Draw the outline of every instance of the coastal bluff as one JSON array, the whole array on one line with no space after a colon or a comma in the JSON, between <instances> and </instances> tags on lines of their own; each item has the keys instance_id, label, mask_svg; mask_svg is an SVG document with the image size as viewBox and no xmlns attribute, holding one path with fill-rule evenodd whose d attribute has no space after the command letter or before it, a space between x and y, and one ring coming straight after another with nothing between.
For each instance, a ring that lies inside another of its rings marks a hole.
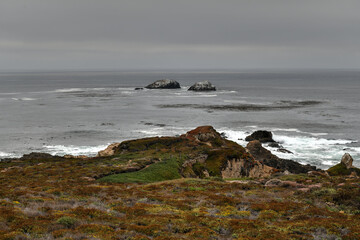
<instances>
[{"instance_id":1,"label":"coastal bluff","mask_svg":"<svg viewBox=\"0 0 360 240\"><path fill-rule=\"evenodd\" d=\"M352 157L347 153L338 164L326 171L318 169L306 172L308 167L285 159L280 159L264 148L258 140L251 141L246 148L226 139L211 126L201 126L176 137L155 137L130 140L110 145L96 157L82 156L54 156L44 153L31 153L19 158L0 161L0 239L218 239L359 239L360 233L360 186L359 169L352 166ZM295 173L302 168L301 173Z\"/></svg>"}]
</instances>

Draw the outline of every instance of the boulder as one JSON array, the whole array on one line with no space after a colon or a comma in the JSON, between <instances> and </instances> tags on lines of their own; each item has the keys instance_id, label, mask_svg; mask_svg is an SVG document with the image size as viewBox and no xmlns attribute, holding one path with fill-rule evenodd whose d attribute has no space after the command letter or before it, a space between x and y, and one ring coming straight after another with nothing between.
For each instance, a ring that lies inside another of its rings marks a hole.
<instances>
[{"instance_id":1,"label":"boulder","mask_svg":"<svg viewBox=\"0 0 360 240\"><path fill-rule=\"evenodd\" d=\"M353 161L353 159L349 153L345 153L342 157L341 162L342 163L346 166L347 169L349 169L353 167L352 165Z\"/></svg>"},{"instance_id":2,"label":"boulder","mask_svg":"<svg viewBox=\"0 0 360 240\"><path fill-rule=\"evenodd\" d=\"M208 81L201 81L203 82L198 82L191 86L188 90L189 91L216 91L216 87L213 85Z\"/></svg>"},{"instance_id":3,"label":"boulder","mask_svg":"<svg viewBox=\"0 0 360 240\"><path fill-rule=\"evenodd\" d=\"M261 143L274 142L275 142L272 137L273 137L272 133L269 131L262 130L258 130L253 133L245 138L245 140L249 142L255 140L257 140L261 142Z\"/></svg>"},{"instance_id":4,"label":"boulder","mask_svg":"<svg viewBox=\"0 0 360 240\"><path fill-rule=\"evenodd\" d=\"M163 80L158 80L151 84L150 84L144 88L153 89L175 89L180 88L180 84L177 81L169 79L161 79Z\"/></svg>"}]
</instances>

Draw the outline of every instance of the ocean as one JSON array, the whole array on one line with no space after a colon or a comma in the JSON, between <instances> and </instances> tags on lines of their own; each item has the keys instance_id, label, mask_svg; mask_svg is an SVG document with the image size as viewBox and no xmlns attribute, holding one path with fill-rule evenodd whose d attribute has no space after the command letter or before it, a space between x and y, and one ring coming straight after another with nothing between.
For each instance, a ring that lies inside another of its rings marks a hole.
<instances>
[{"instance_id":1,"label":"ocean","mask_svg":"<svg viewBox=\"0 0 360 240\"><path fill-rule=\"evenodd\" d=\"M0 158L17 157L30 152L45 152L58 155L94 155L111 143L125 140L155 136L172 136L182 134L198 126L211 124L218 131L223 133L230 139L246 147L245 137L256 130L268 130L273 132L274 139L293 153L280 153L265 144L266 147L280 157L295 160L301 163L315 165L325 170L340 161L342 155L347 152L354 157L354 165L360 167L360 71L351 70L314 70L212 71L79 71L45 72L0 72ZM142 87L162 78L172 78L181 84L181 89L155 90L134 90L135 87ZM208 80L218 87L216 92L191 92L187 90L194 82Z\"/></svg>"}]
</instances>

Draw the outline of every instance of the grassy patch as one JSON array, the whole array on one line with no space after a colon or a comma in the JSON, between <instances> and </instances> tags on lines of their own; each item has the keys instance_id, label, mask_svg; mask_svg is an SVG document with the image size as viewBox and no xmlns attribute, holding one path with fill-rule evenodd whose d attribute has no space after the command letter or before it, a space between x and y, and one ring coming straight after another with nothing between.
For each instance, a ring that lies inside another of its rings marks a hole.
<instances>
[{"instance_id":1,"label":"grassy patch","mask_svg":"<svg viewBox=\"0 0 360 240\"><path fill-rule=\"evenodd\" d=\"M179 161L176 157L171 157L158 162L151 165L150 166L139 171L119 174L112 175L99 179L99 181L104 182L129 183L148 183L167 180L182 178L179 172Z\"/></svg>"}]
</instances>

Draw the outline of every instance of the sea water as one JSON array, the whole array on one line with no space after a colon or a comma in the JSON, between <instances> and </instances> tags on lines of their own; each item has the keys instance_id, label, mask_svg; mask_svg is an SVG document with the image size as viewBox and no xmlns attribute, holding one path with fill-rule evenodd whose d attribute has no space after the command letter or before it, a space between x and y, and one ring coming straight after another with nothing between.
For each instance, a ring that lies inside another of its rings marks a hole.
<instances>
[{"instance_id":1,"label":"sea water","mask_svg":"<svg viewBox=\"0 0 360 240\"><path fill-rule=\"evenodd\" d=\"M267 148L280 157L314 165L325 169L339 162L343 153L348 152L354 157L354 166L360 166L360 71L341 70L233 71L130 71L22 72L0 73L0 158L13 157L36 151L60 155L68 154L79 155L94 155L111 143L131 139L155 136L172 136L182 134L198 126L211 125L234 141L246 147L245 137L256 130L268 130L273 132L274 139L293 154L281 153L266 145ZM142 87L162 78L172 78L181 84L181 89L156 90L134 90L135 87ZM194 82L208 80L218 87L216 92L192 92L187 90Z\"/></svg>"}]
</instances>

